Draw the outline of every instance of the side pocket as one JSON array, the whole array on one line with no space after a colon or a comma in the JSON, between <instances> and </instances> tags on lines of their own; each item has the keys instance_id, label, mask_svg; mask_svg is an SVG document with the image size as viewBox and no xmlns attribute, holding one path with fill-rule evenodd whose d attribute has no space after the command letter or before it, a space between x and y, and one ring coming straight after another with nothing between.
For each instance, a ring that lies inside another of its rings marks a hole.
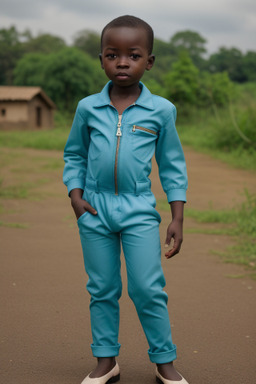
<instances>
[{"instance_id":1,"label":"side pocket","mask_svg":"<svg viewBox=\"0 0 256 384\"><path fill-rule=\"evenodd\" d=\"M83 213L77 220L77 224L78 224L84 219L87 214L89 214L89 212L87 211Z\"/></svg>"},{"instance_id":2,"label":"side pocket","mask_svg":"<svg viewBox=\"0 0 256 384\"><path fill-rule=\"evenodd\" d=\"M141 197L147 205L147 206L159 222L160 224L161 222L161 217L159 213L156 209L155 207L156 205L156 201L155 197L153 193L149 193L151 194L142 194L140 195Z\"/></svg>"},{"instance_id":3,"label":"side pocket","mask_svg":"<svg viewBox=\"0 0 256 384\"><path fill-rule=\"evenodd\" d=\"M93 208L94 206L94 192L86 188L84 190L83 197L82 195L83 200L87 201ZM87 216L92 214L88 211L85 211L77 220L77 224L79 224L83 221L86 220Z\"/></svg>"}]
</instances>

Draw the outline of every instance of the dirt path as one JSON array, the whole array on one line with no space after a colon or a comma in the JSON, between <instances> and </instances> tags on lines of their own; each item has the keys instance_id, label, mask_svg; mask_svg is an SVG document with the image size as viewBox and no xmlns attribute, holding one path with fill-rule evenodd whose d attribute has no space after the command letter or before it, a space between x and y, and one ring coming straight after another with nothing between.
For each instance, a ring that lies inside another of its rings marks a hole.
<instances>
[{"instance_id":1,"label":"dirt path","mask_svg":"<svg viewBox=\"0 0 256 384\"><path fill-rule=\"evenodd\" d=\"M15 164L6 166L2 175L8 186L14 179L37 183L38 187L33 189L32 196L37 199L19 199L3 200L0 218L3 223L17 223L12 227L0 226L1 280L1 373L0 382L7 384L79 384L94 364L89 345L91 341L88 310L89 298L85 289L86 280L77 230L66 193L61 181L61 153L29 150L16 150ZM211 254L210 249L222 250L231 242L230 237L196 234L186 234L181 254L169 261L163 259L174 340L178 347L178 358L176 366L180 369L191 384L254 384L256 380L256 304L256 282L245 277L240 279L229 278L244 272L240 267L222 263L218 257ZM206 209L210 204L217 208L223 208L244 200L244 188L256 193L256 174L232 169L222 163L200 154L186 150L189 175L189 206L199 209ZM118 359L121 367L121 384L154 384L154 367L148 362L146 342L132 304L126 295L125 268L123 264L124 293L120 303L121 311L120 341L122 345L121 353ZM152 176L156 198L164 198L157 177L155 165ZM170 214L162 212L161 236L164 243L166 226L170 218ZM13 158L14 152L6 149L5 157ZM192 221L186 220L185 229L193 226ZM49 161L57 166L50 169ZM44 172L37 171L43 165Z\"/></svg>"}]
</instances>

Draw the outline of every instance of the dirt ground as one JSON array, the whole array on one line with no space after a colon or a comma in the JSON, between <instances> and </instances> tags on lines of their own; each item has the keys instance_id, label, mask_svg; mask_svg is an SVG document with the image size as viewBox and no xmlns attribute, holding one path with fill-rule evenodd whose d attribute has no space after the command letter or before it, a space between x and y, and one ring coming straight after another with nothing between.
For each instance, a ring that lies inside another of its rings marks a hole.
<instances>
[{"instance_id":1,"label":"dirt ground","mask_svg":"<svg viewBox=\"0 0 256 384\"><path fill-rule=\"evenodd\" d=\"M0 367L1 371L0 382L6 384L79 384L95 364L90 348L89 296L86 291L86 279L77 229L65 188L61 180L61 152L18 150L6 150L5 157L17 155L12 171L6 164L2 176L5 182L11 184L12 178L37 183L28 199L4 199L1 203L0 222L17 223L11 227L0 226L1 280ZM191 384L256 384L256 282L247 277L242 267L224 263L219 257L212 254L211 250L223 250L232 243L230 237L222 236L185 233L181 254L168 261L163 256L163 266L166 278L173 337L178 349L177 367ZM188 208L207 209L210 205L216 208L231 207L244 200L244 188L256 194L256 179L253 173L234 169L207 156L185 149L189 176ZM121 384L150 384L155 382L154 367L148 360L147 351L148 347L134 308L127 295L125 266L123 262L123 295L120 301L121 311L120 342L122 346L118 359L121 369ZM153 190L157 198L165 198L157 178L157 171L154 164L152 175ZM161 211L162 220L160 232L164 244L166 227L170 220L170 214ZM194 222L188 218L185 222L185 230L194 227ZM37 172L38 163L45 162L44 173ZM49 159L57 166L49 171ZM24 175L24 168L28 170Z\"/></svg>"}]
</instances>

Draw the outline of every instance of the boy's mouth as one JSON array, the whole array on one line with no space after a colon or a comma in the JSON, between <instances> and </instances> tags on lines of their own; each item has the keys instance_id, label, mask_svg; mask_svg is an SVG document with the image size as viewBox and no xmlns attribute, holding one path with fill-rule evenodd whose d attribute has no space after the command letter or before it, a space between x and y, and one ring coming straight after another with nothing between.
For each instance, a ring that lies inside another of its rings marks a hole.
<instances>
[{"instance_id":1,"label":"boy's mouth","mask_svg":"<svg viewBox=\"0 0 256 384\"><path fill-rule=\"evenodd\" d=\"M123 79L129 78L129 75L126 73L117 73L116 76L116 78Z\"/></svg>"}]
</instances>

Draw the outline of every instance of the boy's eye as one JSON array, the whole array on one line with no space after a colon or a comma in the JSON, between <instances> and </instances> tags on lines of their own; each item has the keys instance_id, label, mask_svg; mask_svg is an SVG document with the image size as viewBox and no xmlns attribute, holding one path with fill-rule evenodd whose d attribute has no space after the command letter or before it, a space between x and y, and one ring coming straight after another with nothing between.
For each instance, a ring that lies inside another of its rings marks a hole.
<instances>
[{"instance_id":1,"label":"boy's eye","mask_svg":"<svg viewBox=\"0 0 256 384\"><path fill-rule=\"evenodd\" d=\"M141 56L138 54L133 54L132 53L131 58L135 60L139 58Z\"/></svg>"},{"instance_id":2,"label":"boy's eye","mask_svg":"<svg viewBox=\"0 0 256 384\"><path fill-rule=\"evenodd\" d=\"M116 58L116 54L112 53L110 53L106 55L107 58L112 59Z\"/></svg>"}]
</instances>

